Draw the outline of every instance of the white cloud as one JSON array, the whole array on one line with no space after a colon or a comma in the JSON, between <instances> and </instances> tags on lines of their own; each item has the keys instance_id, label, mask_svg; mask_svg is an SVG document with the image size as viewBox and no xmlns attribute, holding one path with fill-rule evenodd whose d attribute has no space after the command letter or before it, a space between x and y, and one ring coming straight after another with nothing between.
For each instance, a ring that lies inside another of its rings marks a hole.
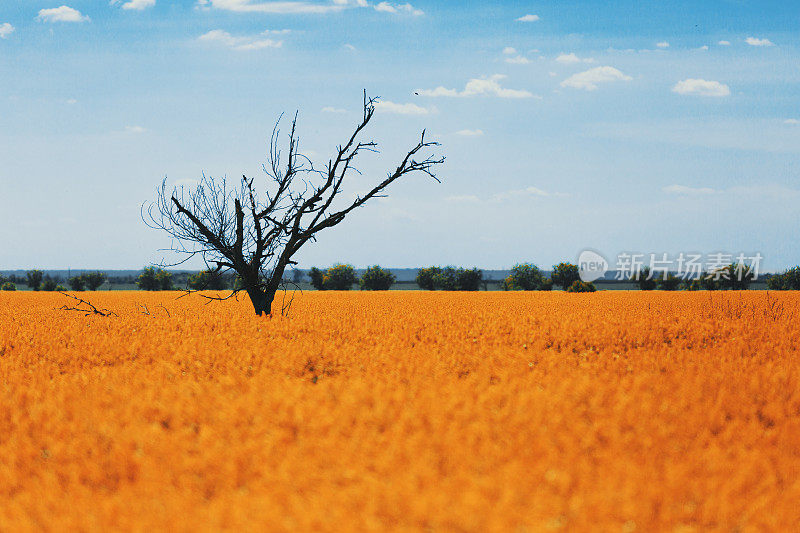
<instances>
[{"instance_id":1,"label":"white cloud","mask_svg":"<svg viewBox=\"0 0 800 533\"><path fill-rule=\"evenodd\" d=\"M375 107L376 111L385 113L409 115L425 115L437 112L435 108L427 108L419 106L413 103L408 103L402 104L384 100L375 102Z\"/></svg>"},{"instance_id":2,"label":"white cloud","mask_svg":"<svg viewBox=\"0 0 800 533\"><path fill-rule=\"evenodd\" d=\"M458 132L457 130L456 135L469 137L481 136L485 133L482 130L478 129L464 129L459 131Z\"/></svg>"},{"instance_id":3,"label":"white cloud","mask_svg":"<svg viewBox=\"0 0 800 533\"><path fill-rule=\"evenodd\" d=\"M218 44L239 51L245 51L262 49L267 48L280 48L284 42L276 40L263 37L273 32L267 30L258 36L254 37L236 37L223 30L212 30L203 35L198 38L199 41ZM281 30L274 33L283 33L288 30Z\"/></svg>"},{"instance_id":4,"label":"white cloud","mask_svg":"<svg viewBox=\"0 0 800 533\"><path fill-rule=\"evenodd\" d=\"M633 78L626 75L617 69L609 66L603 66L590 69L586 71L574 74L560 83L561 87L569 87L591 91L596 90L599 83L604 83L616 81L629 81Z\"/></svg>"},{"instance_id":5,"label":"white cloud","mask_svg":"<svg viewBox=\"0 0 800 533\"><path fill-rule=\"evenodd\" d=\"M67 104L72 105L76 104L78 101L76 99L72 98L66 101Z\"/></svg>"},{"instance_id":6,"label":"white cloud","mask_svg":"<svg viewBox=\"0 0 800 533\"><path fill-rule=\"evenodd\" d=\"M67 6L63 5L58 8L42 9L38 12L37 20L45 22L81 22L90 20L88 16L82 15L79 11Z\"/></svg>"},{"instance_id":7,"label":"white cloud","mask_svg":"<svg viewBox=\"0 0 800 533\"><path fill-rule=\"evenodd\" d=\"M527 14L523 16L516 19L516 21L523 22L531 22L540 21L540 16L531 14Z\"/></svg>"},{"instance_id":8,"label":"white cloud","mask_svg":"<svg viewBox=\"0 0 800 533\"><path fill-rule=\"evenodd\" d=\"M409 14L415 16L425 15L423 11L415 8L409 3L401 4L393 4L383 1L374 6L375 11L397 14Z\"/></svg>"},{"instance_id":9,"label":"white cloud","mask_svg":"<svg viewBox=\"0 0 800 533\"><path fill-rule=\"evenodd\" d=\"M5 39L9 37L15 30L14 26L13 26L9 23L2 23L4 24L0 24L0 38Z\"/></svg>"},{"instance_id":10,"label":"white cloud","mask_svg":"<svg viewBox=\"0 0 800 533\"><path fill-rule=\"evenodd\" d=\"M669 42L663 41L662 42L658 42L656 45L656 47L664 49L670 47Z\"/></svg>"},{"instance_id":11,"label":"white cloud","mask_svg":"<svg viewBox=\"0 0 800 533\"><path fill-rule=\"evenodd\" d=\"M322 112L325 113L330 113L341 114L346 113L346 110L342 108L337 108L329 106L322 108Z\"/></svg>"},{"instance_id":12,"label":"white cloud","mask_svg":"<svg viewBox=\"0 0 800 533\"><path fill-rule=\"evenodd\" d=\"M761 39L753 37L749 37L745 39L746 43L752 46L759 46L763 47L768 46L775 46L770 40L765 38Z\"/></svg>"},{"instance_id":13,"label":"white cloud","mask_svg":"<svg viewBox=\"0 0 800 533\"><path fill-rule=\"evenodd\" d=\"M708 45L704 45L702 46L697 48L697 50L701 50L706 51L704 50L709 50L709 46Z\"/></svg>"},{"instance_id":14,"label":"white cloud","mask_svg":"<svg viewBox=\"0 0 800 533\"><path fill-rule=\"evenodd\" d=\"M342 46L346 49L350 51L355 51L356 49L357 48L353 45L349 43L346 43Z\"/></svg>"},{"instance_id":15,"label":"white cloud","mask_svg":"<svg viewBox=\"0 0 800 533\"><path fill-rule=\"evenodd\" d=\"M340 11L352 6L363 7L366 3L357 2L352 4L348 2L337 2L330 4L324 4L302 1L281 1L255 2L251 0L198 0L197 7L205 9L211 7L218 9L236 12L287 14L323 14Z\"/></svg>"},{"instance_id":16,"label":"white cloud","mask_svg":"<svg viewBox=\"0 0 800 533\"><path fill-rule=\"evenodd\" d=\"M717 191L714 189L706 187L695 188L682 185L675 184L661 188L663 192L671 194L686 195L702 195L715 194Z\"/></svg>"},{"instance_id":17,"label":"white cloud","mask_svg":"<svg viewBox=\"0 0 800 533\"><path fill-rule=\"evenodd\" d=\"M731 45L730 41L724 40L720 40L717 44L721 46L729 46Z\"/></svg>"},{"instance_id":18,"label":"white cloud","mask_svg":"<svg viewBox=\"0 0 800 533\"><path fill-rule=\"evenodd\" d=\"M800 120L794 118L790 118L783 121L784 124L793 125L795 125L800 124Z\"/></svg>"},{"instance_id":19,"label":"white cloud","mask_svg":"<svg viewBox=\"0 0 800 533\"><path fill-rule=\"evenodd\" d=\"M529 64L530 60L523 56L519 55L512 57L508 57L504 59L505 62L511 64Z\"/></svg>"},{"instance_id":20,"label":"white cloud","mask_svg":"<svg viewBox=\"0 0 800 533\"><path fill-rule=\"evenodd\" d=\"M673 86L672 91L678 94L687 95L694 95L714 97L722 97L730 95L730 90L728 86L717 81L711 81L700 79L689 79L680 81Z\"/></svg>"},{"instance_id":21,"label":"white cloud","mask_svg":"<svg viewBox=\"0 0 800 533\"><path fill-rule=\"evenodd\" d=\"M563 193L551 193L534 186L530 186L523 189L512 190L496 194L492 196L492 200L496 202L500 202L517 198L538 197L566 197L567 195Z\"/></svg>"},{"instance_id":22,"label":"white cloud","mask_svg":"<svg viewBox=\"0 0 800 533\"><path fill-rule=\"evenodd\" d=\"M501 87L499 81L507 77L504 75L496 74L489 77L471 79L467 82L463 91L459 91L455 89L450 89L440 86L431 90L421 90L417 91L419 95L433 97L467 97L483 95L486 96L495 96L501 98L530 98L536 96L525 90L508 89Z\"/></svg>"},{"instance_id":23,"label":"white cloud","mask_svg":"<svg viewBox=\"0 0 800 533\"><path fill-rule=\"evenodd\" d=\"M510 47L505 47L502 52L505 55L512 55L517 54L517 50L515 48L508 46Z\"/></svg>"},{"instance_id":24,"label":"white cloud","mask_svg":"<svg viewBox=\"0 0 800 533\"><path fill-rule=\"evenodd\" d=\"M147 8L152 7L156 4L156 0L130 0L122 4L122 9L127 10L143 10ZM124 0L111 0L111 4L113 5L121 3Z\"/></svg>"},{"instance_id":25,"label":"white cloud","mask_svg":"<svg viewBox=\"0 0 800 533\"><path fill-rule=\"evenodd\" d=\"M125 126L125 131L130 133L134 133L138 134L143 133L147 131L144 127L138 126Z\"/></svg>"},{"instance_id":26,"label":"white cloud","mask_svg":"<svg viewBox=\"0 0 800 533\"><path fill-rule=\"evenodd\" d=\"M573 64L582 62L589 63L593 63L595 60L592 58L580 58L574 53L565 54L567 53L562 53L554 59L556 61L565 64Z\"/></svg>"}]
</instances>

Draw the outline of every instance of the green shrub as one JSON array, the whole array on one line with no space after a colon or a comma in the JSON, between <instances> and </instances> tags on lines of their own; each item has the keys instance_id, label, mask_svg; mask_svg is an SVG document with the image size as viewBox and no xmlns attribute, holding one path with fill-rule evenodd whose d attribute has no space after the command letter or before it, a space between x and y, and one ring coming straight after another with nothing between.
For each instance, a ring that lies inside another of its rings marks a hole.
<instances>
[{"instance_id":1,"label":"green shrub","mask_svg":"<svg viewBox=\"0 0 800 533\"><path fill-rule=\"evenodd\" d=\"M55 287L55 291L62 292L66 292L67 290L67 288L60 284L59 284Z\"/></svg>"},{"instance_id":2,"label":"green shrub","mask_svg":"<svg viewBox=\"0 0 800 533\"><path fill-rule=\"evenodd\" d=\"M774 274L767 279L767 287L772 290L800 290L800 266L796 266L780 274Z\"/></svg>"},{"instance_id":3,"label":"green shrub","mask_svg":"<svg viewBox=\"0 0 800 533\"><path fill-rule=\"evenodd\" d=\"M572 286L574 282L580 280L579 270L577 265L564 262L562 262L553 266L553 270L551 274L551 278L554 285L558 285L565 289Z\"/></svg>"},{"instance_id":4,"label":"green shrub","mask_svg":"<svg viewBox=\"0 0 800 533\"><path fill-rule=\"evenodd\" d=\"M5 291L15 291L17 286L13 283L9 281L6 281L0 288L0 290Z\"/></svg>"},{"instance_id":5,"label":"green shrub","mask_svg":"<svg viewBox=\"0 0 800 533\"><path fill-rule=\"evenodd\" d=\"M73 291L83 291L85 288L85 281L83 276L77 275L79 276L73 276L68 279L68 283Z\"/></svg>"},{"instance_id":6,"label":"green shrub","mask_svg":"<svg viewBox=\"0 0 800 533\"><path fill-rule=\"evenodd\" d=\"M137 284L140 290L155 291L172 289L172 275L164 269L152 267L147 267L143 269L143 273L137 278Z\"/></svg>"},{"instance_id":7,"label":"green shrub","mask_svg":"<svg viewBox=\"0 0 800 533\"><path fill-rule=\"evenodd\" d=\"M436 285L435 280L441 269L438 267L433 266L431 267L419 269L415 281L420 288L424 290L436 290Z\"/></svg>"},{"instance_id":8,"label":"green shrub","mask_svg":"<svg viewBox=\"0 0 800 533\"><path fill-rule=\"evenodd\" d=\"M443 268L434 266L427 268L423 268L419 270L416 278L416 282L419 287L424 290L467 291L478 291L483 280L483 271L477 268L466 269L461 267L448 266Z\"/></svg>"},{"instance_id":9,"label":"green shrub","mask_svg":"<svg viewBox=\"0 0 800 533\"><path fill-rule=\"evenodd\" d=\"M41 270L31 270L26 272L26 285L35 291L39 291L43 280L44 275Z\"/></svg>"},{"instance_id":10,"label":"green shrub","mask_svg":"<svg viewBox=\"0 0 800 533\"><path fill-rule=\"evenodd\" d=\"M511 274L504 280L501 286L504 290L521 290L525 291L542 290L552 290L552 280L546 280L538 267L531 263L522 263L514 265L511 270ZM550 286L546 287L548 281Z\"/></svg>"},{"instance_id":11,"label":"green shrub","mask_svg":"<svg viewBox=\"0 0 800 533\"><path fill-rule=\"evenodd\" d=\"M640 290L647 291L653 290L656 288L657 284L656 280L651 278L651 273L650 268L646 267L635 272L634 272L630 280L638 286Z\"/></svg>"},{"instance_id":12,"label":"green shrub","mask_svg":"<svg viewBox=\"0 0 800 533\"><path fill-rule=\"evenodd\" d=\"M337 264L323 271L313 266L309 272L313 288L319 290L350 290L353 284L359 281L353 266L346 264Z\"/></svg>"},{"instance_id":13,"label":"green shrub","mask_svg":"<svg viewBox=\"0 0 800 533\"><path fill-rule=\"evenodd\" d=\"M593 283L589 283L579 280L575 280L566 290L566 292L571 293L582 293L595 292L596 288Z\"/></svg>"},{"instance_id":14,"label":"green shrub","mask_svg":"<svg viewBox=\"0 0 800 533\"><path fill-rule=\"evenodd\" d=\"M107 279L107 275L98 271L94 272L81 274L83 279L86 287L89 291L96 291L99 287L105 283Z\"/></svg>"},{"instance_id":15,"label":"green shrub","mask_svg":"<svg viewBox=\"0 0 800 533\"><path fill-rule=\"evenodd\" d=\"M193 290L222 290L227 288L227 284L220 271L212 270L205 270L189 276L187 283L189 288Z\"/></svg>"},{"instance_id":16,"label":"green shrub","mask_svg":"<svg viewBox=\"0 0 800 533\"><path fill-rule=\"evenodd\" d=\"M56 279L49 277L51 276L46 276L38 289L33 290L40 290L50 292L57 290L58 283Z\"/></svg>"},{"instance_id":17,"label":"green shrub","mask_svg":"<svg viewBox=\"0 0 800 533\"><path fill-rule=\"evenodd\" d=\"M666 278L659 278L657 281L657 286L658 290L667 291L675 291L679 289L682 282L681 278L669 273Z\"/></svg>"},{"instance_id":18,"label":"green shrub","mask_svg":"<svg viewBox=\"0 0 800 533\"><path fill-rule=\"evenodd\" d=\"M388 290L396 280L396 277L388 270L382 269L379 265L375 265L368 268L362 276L360 280L360 285L363 290Z\"/></svg>"},{"instance_id":19,"label":"green shrub","mask_svg":"<svg viewBox=\"0 0 800 533\"><path fill-rule=\"evenodd\" d=\"M309 276L311 281L312 286L317 290L324 290L324 273L320 269L316 267L312 267L309 272Z\"/></svg>"}]
</instances>

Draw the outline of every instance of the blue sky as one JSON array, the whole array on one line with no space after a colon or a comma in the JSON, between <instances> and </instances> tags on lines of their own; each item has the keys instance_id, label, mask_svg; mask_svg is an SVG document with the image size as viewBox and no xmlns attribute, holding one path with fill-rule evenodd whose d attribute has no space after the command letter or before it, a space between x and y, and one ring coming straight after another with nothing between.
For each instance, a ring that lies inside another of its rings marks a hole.
<instances>
[{"instance_id":1,"label":"blue sky","mask_svg":"<svg viewBox=\"0 0 800 533\"><path fill-rule=\"evenodd\" d=\"M729 0L691 1L428 2L207 0L13 1L0 2L0 268L133 268L172 257L161 251L170 241L141 222L140 205L154 198L160 180L189 185L201 175L259 176L272 126L280 113L298 110L302 149L321 164L360 118L361 90L383 97L370 134L381 143L381 153L364 157L347 193L356 195L385 174L425 127L442 145L441 185L417 175L391 187L390 197L363 208L298 256L302 267L341 261L399 267L440 264L505 268L524 260L546 268L587 248L599 250L613 263L618 253L761 252L768 270L799 264L800 190L800 5L790 2Z\"/></svg>"}]
</instances>

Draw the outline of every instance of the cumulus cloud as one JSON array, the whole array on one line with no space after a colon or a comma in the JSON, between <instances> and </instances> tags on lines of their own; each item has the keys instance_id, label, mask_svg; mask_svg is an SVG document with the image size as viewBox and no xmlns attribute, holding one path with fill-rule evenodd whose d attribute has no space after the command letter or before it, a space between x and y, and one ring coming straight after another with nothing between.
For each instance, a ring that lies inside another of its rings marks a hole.
<instances>
[{"instance_id":1,"label":"cumulus cloud","mask_svg":"<svg viewBox=\"0 0 800 533\"><path fill-rule=\"evenodd\" d=\"M129 0L124 3L121 2L124 0L111 0L111 4L114 5L122 3L122 9L127 10L143 10L147 8L152 7L156 4L156 0Z\"/></svg>"},{"instance_id":2,"label":"cumulus cloud","mask_svg":"<svg viewBox=\"0 0 800 533\"><path fill-rule=\"evenodd\" d=\"M0 38L5 39L9 37L15 30L14 26L9 23L2 23L4 24L0 24Z\"/></svg>"},{"instance_id":3,"label":"cumulus cloud","mask_svg":"<svg viewBox=\"0 0 800 533\"><path fill-rule=\"evenodd\" d=\"M77 22L90 21L89 17L82 14L77 10L62 4L60 7L47 9L41 9L38 13L37 20L45 22Z\"/></svg>"},{"instance_id":4,"label":"cumulus cloud","mask_svg":"<svg viewBox=\"0 0 800 533\"><path fill-rule=\"evenodd\" d=\"M573 64L582 62L589 63L593 63L595 60L592 58L580 58L574 53L565 54L567 53L562 53L554 59L556 61L565 64Z\"/></svg>"},{"instance_id":5,"label":"cumulus cloud","mask_svg":"<svg viewBox=\"0 0 800 533\"><path fill-rule=\"evenodd\" d=\"M664 41L656 43L656 47L664 49L670 47L669 42Z\"/></svg>"},{"instance_id":6,"label":"cumulus cloud","mask_svg":"<svg viewBox=\"0 0 800 533\"><path fill-rule=\"evenodd\" d=\"M456 135L469 137L481 136L485 133L482 130L478 129L464 129L459 131L458 132L457 130Z\"/></svg>"},{"instance_id":7,"label":"cumulus cloud","mask_svg":"<svg viewBox=\"0 0 800 533\"><path fill-rule=\"evenodd\" d=\"M770 40L765 38L761 39L753 37L749 37L745 39L746 43L752 46L758 46L762 47L771 46L775 46Z\"/></svg>"},{"instance_id":8,"label":"cumulus cloud","mask_svg":"<svg viewBox=\"0 0 800 533\"><path fill-rule=\"evenodd\" d=\"M138 133L143 133L147 131L145 128L137 125L133 126L126 126L125 129L126 132L140 134Z\"/></svg>"},{"instance_id":9,"label":"cumulus cloud","mask_svg":"<svg viewBox=\"0 0 800 533\"><path fill-rule=\"evenodd\" d=\"M282 30L275 32L268 30L258 36L240 37L233 36L229 33L223 30L211 30L197 39L202 42L217 44L239 51L245 51L262 49L267 48L281 48L283 41L266 38L266 36L274 33L283 34L288 30Z\"/></svg>"},{"instance_id":10,"label":"cumulus cloud","mask_svg":"<svg viewBox=\"0 0 800 533\"><path fill-rule=\"evenodd\" d=\"M382 100L375 103L375 108L377 112L394 114L411 115L426 115L436 112L435 108L428 108L422 107L413 103L406 103L402 104L393 102L386 100Z\"/></svg>"},{"instance_id":11,"label":"cumulus cloud","mask_svg":"<svg viewBox=\"0 0 800 533\"><path fill-rule=\"evenodd\" d=\"M342 108L338 108L329 106L322 108L322 112L325 113L330 113L341 114L346 113L346 110Z\"/></svg>"},{"instance_id":12,"label":"cumulus cloud","mask_svg":"<svg viewBox=\"0 0 800 533\"><path fill-rule=\"evenodd\" d=\"M512 57L508 57L504 59L505 62L511 64L529 64L530 60L523 56L519 55Z\"/></svg>"},{"instance_id":13,"label":"cumulus cloud","mask_svg":"<svg viewBox=\"0 0 800 533\"><path fill-rule=\"evenodd\" d=\"M598 88L598 84L619 81L629 81L633 78L626 75L617 69L609 66L600 66L572 75L560 83L561 87L568 87L590 91L594 91Z\"/></svg>"},{"instance_id":14,"label":"cumulus cloud","mask_svg":"<svg viewBox=\"0 0 800 533\"><path fill-rule=\"evenodd\" d=\"M730 41L724 40L720 40L717 44L721 46L729 46L731 45Z\"/></svg>"},{"instance_id":15,"label":"cumulus cloud","mask_svg":"<svg viewBox=\"0 0 800 533\"><path fill-rule=\"evenodd\" d=\"M415 16L425 15L423 11L415 8L409 3L401 4L393 4L383 1L374 6L375 11L397 14L409 14Z\"/></svg>"},{"instance_id":16,"label":"cumulus cloud","mask_svg":"<svg viewBox=\"0 0 800 533\"><path fill-rule=\"evenodd\" d=\"M527 14L525 15L520 17L516 19L516 21L523 22L533 22L541 20L539 19L541 18L537 15L531 14Z\"/></svg>"},{"instance_id":17,"label":"cumulus cloud","mask_svg":"<svg viewBox=\"0 0 800 533\"><path fill-rule=\"evenodd\" d=\"M528 98L535 97L535 95L525 90L510 89L504 88L500 85L500 81L507 77L498 73L489 77L470 79L466 84L464 90L450 89L440 86L434 89L421 90L417 91L418 95L433 97L460 97L483 96L493 96L501 98Z\"/></svg>"},{"instance_id":18,"label":"cumulus cloud","mask_svg":"<svg viewBox=\"0 0 800 533\"><path fill-rule=\"evenodd\" d=\"M689 79L680 81L673 86L672 91L678 94L687 95L693 95L713 97L724 97L730 95L730 90L728 86L717 81L712 81L700 79Z\"/></svg>"},{"instance_id":19,"label":"cumulus cloud","mask_svg":"<svg viewBox=\"0 0 800 533\"><path fill-rule=\"evenodd\" d=\"M800 124L800 120L794 118L790 118L783 121L784 124L795 125L796 125Z\"/></svg>"},{"instance_id":20,"label":"cumulus cloud","mask_svg":"<svg viewBox=\"0 0 800 533\"><path fill-rule=\"evenodd\" d=\"M515 48L508 46L510 47L505 47L503 50L503 54L508 55L513 55L517 54L517 50Z\"/></svg>"},{"instance_id":21,"label":"cumulus cloud","mask_svg":"<svg viewBox=\"0 0 800 533\"><path fill-rule=\"evenodd\" d=\"M677 184L673 184L662 188L662 191L669 194L686 195L704 195L713 194L717 192L715 189L704 187L696 188Z\"/></svg>"}]
</instances>

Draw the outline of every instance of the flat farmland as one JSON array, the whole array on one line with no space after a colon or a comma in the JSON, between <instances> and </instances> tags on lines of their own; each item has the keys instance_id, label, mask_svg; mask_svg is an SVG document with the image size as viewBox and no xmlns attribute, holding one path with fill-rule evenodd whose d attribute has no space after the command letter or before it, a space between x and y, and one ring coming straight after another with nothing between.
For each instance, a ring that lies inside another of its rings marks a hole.
<instances>
[{"instance_id":1,"label":"flat farmland","mask_svg":"<svg viewBox=\"0 0 800 533\"><path fill-rule=\"evenodd\" d=\"M178 299L179 293L109 292L81 293L82 297L117 314L105 317L58 309L77 303L58 293L0 293L0 530L267 530L538 531L542 530L673 531L797 530L800 524L800 297L796 293L738 292L461 293L392 291L387 293L307 292L296 296L288 317L257 318L247 300L206 303L198 294Z\"/></svg>"}]
</instances>

